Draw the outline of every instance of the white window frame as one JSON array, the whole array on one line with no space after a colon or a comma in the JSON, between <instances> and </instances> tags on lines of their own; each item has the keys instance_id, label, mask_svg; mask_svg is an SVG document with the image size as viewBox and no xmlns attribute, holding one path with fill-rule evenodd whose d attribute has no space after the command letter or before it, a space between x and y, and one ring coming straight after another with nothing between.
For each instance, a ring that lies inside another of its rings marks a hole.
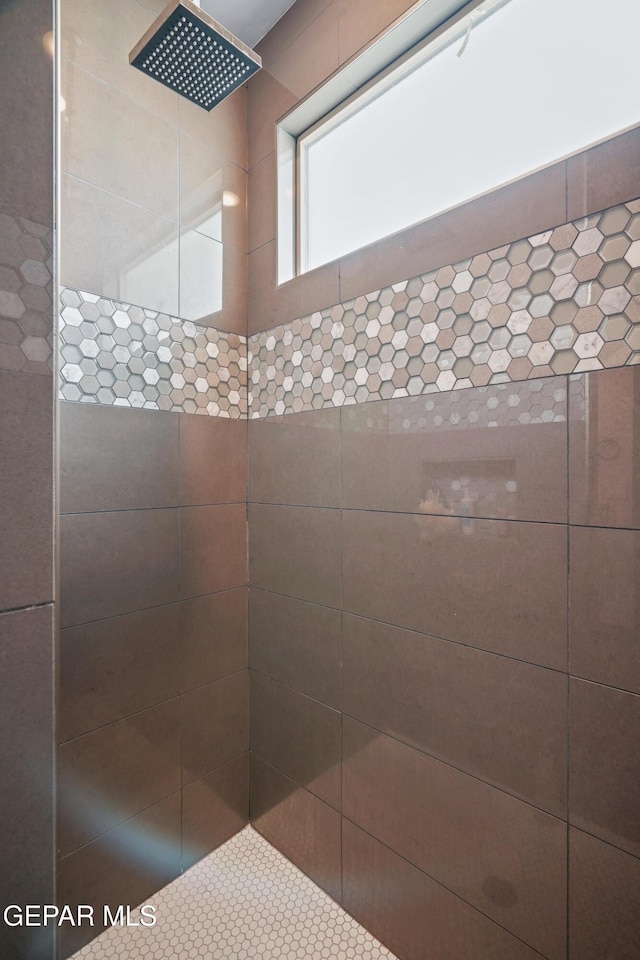
<instances>
[{"instance_id":1,"label":"white window frame","mask_svg":"<svg viewBox=\"0 0 640 960\"><path fill-rule=\"evenodd\" d=\"M278 199L277 220L277 283L282 284L304 273L301 243L300 175L299 142L330 117L347 108L388 73L393 73L403 61L418 55L423 46L432 43L455 23L467 16L485 0L419 0L367 47L351 59L279 121L276 126L277 188Z\"/></svg>"},{"instance_id":2,"label":"white window frame","mask_svg":"<svg viewBox=\"0 0 640 960\"><path fill-rule=\"evenodd\" d=\"M277 123L277 284L282 284L310 271L305 243L307 235L305 202L306 150L333 125L337 125L376 97L463 35L466 29L471 30L480 17L492 14L510 0L419 0L366 48L352 58ZM482 193L466 198L454 206L463 206L472 200L493 192L634 128L636 123L582 146L571 153L557 157L512 179L498 184ZM433 213L426 220L440 215L454 208L448 207ZM408 224L403 231L416 224ZM370 243L381 242L382 237Z\"/></svg>"}]
</instances>

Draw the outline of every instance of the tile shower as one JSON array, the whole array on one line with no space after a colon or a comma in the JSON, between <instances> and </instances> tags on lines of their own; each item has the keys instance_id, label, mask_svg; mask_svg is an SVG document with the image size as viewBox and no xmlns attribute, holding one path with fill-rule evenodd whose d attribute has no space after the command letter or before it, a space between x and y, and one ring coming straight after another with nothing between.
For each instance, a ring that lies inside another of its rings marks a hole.
<instances>
[{"instance_id":1,"label":"tile shower","mask_svg":"<svg viewBox=\"0 0 640 960\"><path fill-rule=\"evenodd\" d=\"M640 726L638 623L640 356L640 137L637 130L277 288L274 121L408 8L405 0L298 0L260 45L265 69L209 116L128 68L125 55L163 5L155 0L61 1L61 171L59 313L54 343L51 249L52 173L40 99L53 98L41 37L52 28L50 3L37 1L40 19L24 31L24 2L0 16L10 41L22 30L34 47L39 96L5 119L17 140L37 123L45 142L30 152L34 168L8 174L0 196L2 459L4 553L0 651L12 694L3 701L3 755L13 786L3 800L4 848L13 882L2 896L51 902L55 872L58 903L135 903L155 898L179 918L184 884L230 877L207 904L219 944L230 915L237 937L214 956L259 955L249 911L234 913L235 884L277 890L279 878L345 935L339 944L320 946L318 956L387 956L374 937L400 959L632 960L640 934L636 906L640 891L637 739ZM57 521L51 507L53 346L59 348ZM52 865L53 611L56 619L57 859ZM263 926L278 922L285 940L259 946L280 958L305 931L290 928L274 892ZM51 944L11 931L10 957L52 958ZM69 956L100 930L65 929L58 935L58 957ZM27 744L39 744L37 772L20 765ZM51 582L54 521L59 549L57 598ZM108 957L113 930L85 954ZM123 955L146 956L135 936ZM29 838L15 831L31 810Z\"/></svg>"}]
</instances>

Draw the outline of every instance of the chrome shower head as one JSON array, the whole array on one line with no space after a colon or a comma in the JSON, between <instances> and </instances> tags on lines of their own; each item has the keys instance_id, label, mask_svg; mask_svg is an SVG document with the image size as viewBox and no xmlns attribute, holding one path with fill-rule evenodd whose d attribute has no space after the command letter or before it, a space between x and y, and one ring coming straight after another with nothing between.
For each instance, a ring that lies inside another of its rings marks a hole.
<instances>
[{"instance_id":1,"label":"chrome shower head","mask_svg":"<svg viewBox=\"0 0 640 960\"><path fill-rule=\"evenodd\" d=\"M261 66L261 58L253 51L189 0L172 0L132 51L129 58L132 65L209 111L253 75Z\"/></svg>"}]
</instances>

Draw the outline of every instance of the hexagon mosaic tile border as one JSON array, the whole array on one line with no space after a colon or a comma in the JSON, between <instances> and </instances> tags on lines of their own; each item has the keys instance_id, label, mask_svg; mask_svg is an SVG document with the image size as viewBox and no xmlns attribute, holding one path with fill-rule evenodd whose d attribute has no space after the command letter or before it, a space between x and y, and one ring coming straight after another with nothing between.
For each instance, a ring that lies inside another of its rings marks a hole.
<instances>
[{"instance_id":1,"label":"hexagon mosaic tile border","mask_svg":"<svg viewBox=\"0 0 640 960\"><path fill-rule=\"evenodd\" d=\"M245 418L247 411L247 349L246 338L147 309L70 288L63 288L61 295L60 334L60 398L66 400L234 418Z\"/></svg>"},{"instance_id":2,"label":"hexagon mosaic tile border","mask_svg":"<svg viewBox=\"0 0 640 960\"><path fill-rule=\"evenodd\" d=\"M111 927L73 956L75 960L257 960L397 960L394 956L323 891L251 827L247 827L147 901L156 907L157 924L153 927ZM139 917L135 910L132 919Z\"/></svg>"},{"instance_id":3,"label":"hexagon mosaic tile border","mask_svg":"<svg viewBox=\"0 0 640 960\"><path fill-rule=\"evenodd\" d=\"M382 399L420 395L583 372L640 363L640 199L336 305L247 338L70 288L63 289L60 329L62 399L237 418L271 416ZM8 335L12 337L10 361L26 367L50 362L43 345L34 343L33 327L14 316ZM21 277L26 289L39 289L23 263ZM0 292L0 303L18 312L17 301ZM30 325L35 321L26 307L22 313ZM11 285L20 281L13 267Z\"/></svg>"},{"instance_id":4,"label":"hexagon mosaic tile border","mask_svg":"<svg viewBox=\"0 0 640 960\"><path fill-rule=\"evenodd\" d=\"M640 200L636 200L382 289L253 336L249 340L249 417L254 418L348 404L617 367L640 362Z\"/></svg>"},{"instance_id":5,"label":"hexagon mosaic tile border","mask_svg":"<svg viewBox=\"0 0 640 960\"><path fill-rule=\"evenodd\" d=\"M52 308L53 300L52 265L53 235L51 228L37 222L0 213L0 369L49 376L53 368L53 349Z\"/></svg>"}]
</instances>

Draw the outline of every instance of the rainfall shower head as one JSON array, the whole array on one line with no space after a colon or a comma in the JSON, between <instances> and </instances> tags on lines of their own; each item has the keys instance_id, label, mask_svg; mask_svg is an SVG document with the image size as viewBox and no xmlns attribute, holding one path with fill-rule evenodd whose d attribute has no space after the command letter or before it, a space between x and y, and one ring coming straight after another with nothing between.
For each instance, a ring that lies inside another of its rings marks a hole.
<instances>
[{"instance_id":1,"label":"rainfall shower head","mask_svg":"<svg viewBox=\"0 0 640 960\"><path fill-rule=\"evenodd\" d=\"M189 0L172 0L132 51L129 63L209 111L261 68L261 58L253 51Z\"/></svg>"}]
</instances>

